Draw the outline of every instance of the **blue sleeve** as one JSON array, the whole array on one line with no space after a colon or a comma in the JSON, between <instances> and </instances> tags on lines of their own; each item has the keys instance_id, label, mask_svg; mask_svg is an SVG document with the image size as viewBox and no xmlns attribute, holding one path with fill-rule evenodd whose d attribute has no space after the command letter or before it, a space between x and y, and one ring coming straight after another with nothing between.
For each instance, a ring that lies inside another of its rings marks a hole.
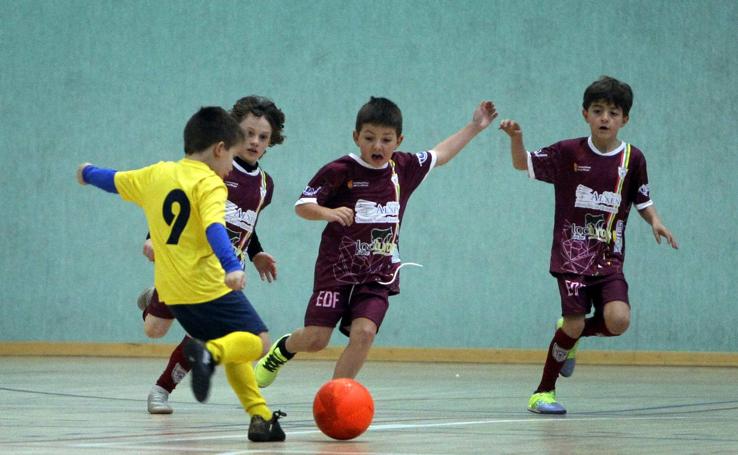
<instances>
[{"instance_id":1,"label":"blue sleeve","mask_svg":"<svg viewBox=\"0 0 738 455\"><path fill-rule=\"evenodd\" d=\"M86 183L91 184L105 191L112 193L118 193L114 183L114 176L117 171L113 169L100 168L93 165L88 165L83 169L82 174L83 179Z\"/></svg>"},{"instance_id":2,"label":"blue sleeve","mask_svg":"<svg viewBox=\"0 0 738 455\"><path fill-rule=\"evenodd\" d=\"M236 256L225 227L221 224L217 223L212 223L206 230L206 234L208 241L226 273L229 273L237 270L241 270L241 265Z\"/></svg>"}]
</instances>

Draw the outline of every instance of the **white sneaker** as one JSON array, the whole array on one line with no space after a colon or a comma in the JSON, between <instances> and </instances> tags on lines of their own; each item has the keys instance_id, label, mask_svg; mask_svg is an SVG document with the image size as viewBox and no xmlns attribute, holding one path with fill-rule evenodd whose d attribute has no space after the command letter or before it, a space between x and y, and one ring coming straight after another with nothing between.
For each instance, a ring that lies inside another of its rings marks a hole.
<instances>
[{"instance_id":1,"label":"white sneaker","mask_svg":"<svg viewBox=\"0 0 738 455\"><path fill-rule=\"evenodd\" d=\"M148 404L148 412L151 414L169 414L173 413L173 409L168 402L169 392L157 385L154 385L149 393L147 402Z\"/></svg>"}]
</instances>

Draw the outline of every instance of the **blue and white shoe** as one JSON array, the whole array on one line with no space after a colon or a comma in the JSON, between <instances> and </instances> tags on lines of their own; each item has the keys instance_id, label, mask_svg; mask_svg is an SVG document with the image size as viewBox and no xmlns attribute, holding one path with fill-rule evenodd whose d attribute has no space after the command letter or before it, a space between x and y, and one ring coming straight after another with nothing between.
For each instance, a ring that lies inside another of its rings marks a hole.
<instances>
[{"instance_id":1,"label":"blue and white shoe","mask_svg":"<svg viewBox=\"0 0 738 455\"><path fill-rule=\"evenodd\" d=\"M560 403L556 401L555 391L550 391L546 392L542 392L534 393L529 400L528 407L528 411L539 414L565 414L567 411Z\"/></svg>"}]
</instances>

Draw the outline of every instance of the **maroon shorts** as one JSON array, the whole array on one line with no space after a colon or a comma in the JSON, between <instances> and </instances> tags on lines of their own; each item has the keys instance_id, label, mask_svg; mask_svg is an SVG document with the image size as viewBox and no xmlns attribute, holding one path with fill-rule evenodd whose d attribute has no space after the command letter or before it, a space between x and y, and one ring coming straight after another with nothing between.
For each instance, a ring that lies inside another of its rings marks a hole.
<instances>
[{"instance_id":1,"label":"maroon shorts","mask_svg":"<svg viewBox=\"0 0 738 455\"><path fill-rule=\"evenodd\" d=\"M337 288L315 291L311 297L306 312L304 322L305 326L335 327L340 321L339 330L348 337L352 320L359 318L367 318L380 327L388 308L389 289L385 286L375 283L342 286Z\"/></svg>"},{"instance_id":2,"label":"maroon shorts","mask_svg":"<svg viewBox=\"0 0 738 455\"><path fill-rule=\"evenodd\" d=\"M556 274L561 298L562 315L588 314L593 306L596 314L600 314L604 305L609 302L619 300L629 304L628 293L628 285L622 272L603 276L587 276L572 274Z\"/></svg>"},{"instance_id":3,"label":"maroon shorts","mask_svg":"<svg viewBox=\"0 0 738 455\"><path fill-rule=\"evenodd\" d=\"M175 319L175 316L171 312L165 303L160 301L159 298L158 292L155 288L149 305L147 308L147 313L160 318L165 319Z\"/></svg>"}]
</instances>

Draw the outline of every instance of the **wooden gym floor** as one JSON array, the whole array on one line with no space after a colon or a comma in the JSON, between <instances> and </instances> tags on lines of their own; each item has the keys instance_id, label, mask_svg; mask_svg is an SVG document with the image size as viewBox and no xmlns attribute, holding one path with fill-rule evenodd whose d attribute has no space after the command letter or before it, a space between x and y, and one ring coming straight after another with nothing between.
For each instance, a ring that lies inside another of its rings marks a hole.
<instances>
[{"instance_id":1,"label":"wooden gym floor","mask_svg":"<svg viewBox=\"0 0 738 455\"><path fill-rule=\"evenodd\" d=\"M288 413L282 421L288 439L283 443L254 444L246 440L247 417L240 408L221 371L216 372L209 402L201 405L193 399L187 378L171 396L175 414L157 417L146 413L146 395L166 362L162 358L0 357L0 454L311 454L334 455L514 454L738 454L738 367L578 366L573 378L559 380L557 394L570 413L563 417L533 415L524 408L539 379L541 365L368 362L358 379L374 394L376 413L370 430L351 442L334 441L321 434L313 424L311 409L313 394L332 373L333 362L315 360L290 362L276 382L264 392L270 406Z\"/></svg>"}]
</instances>

